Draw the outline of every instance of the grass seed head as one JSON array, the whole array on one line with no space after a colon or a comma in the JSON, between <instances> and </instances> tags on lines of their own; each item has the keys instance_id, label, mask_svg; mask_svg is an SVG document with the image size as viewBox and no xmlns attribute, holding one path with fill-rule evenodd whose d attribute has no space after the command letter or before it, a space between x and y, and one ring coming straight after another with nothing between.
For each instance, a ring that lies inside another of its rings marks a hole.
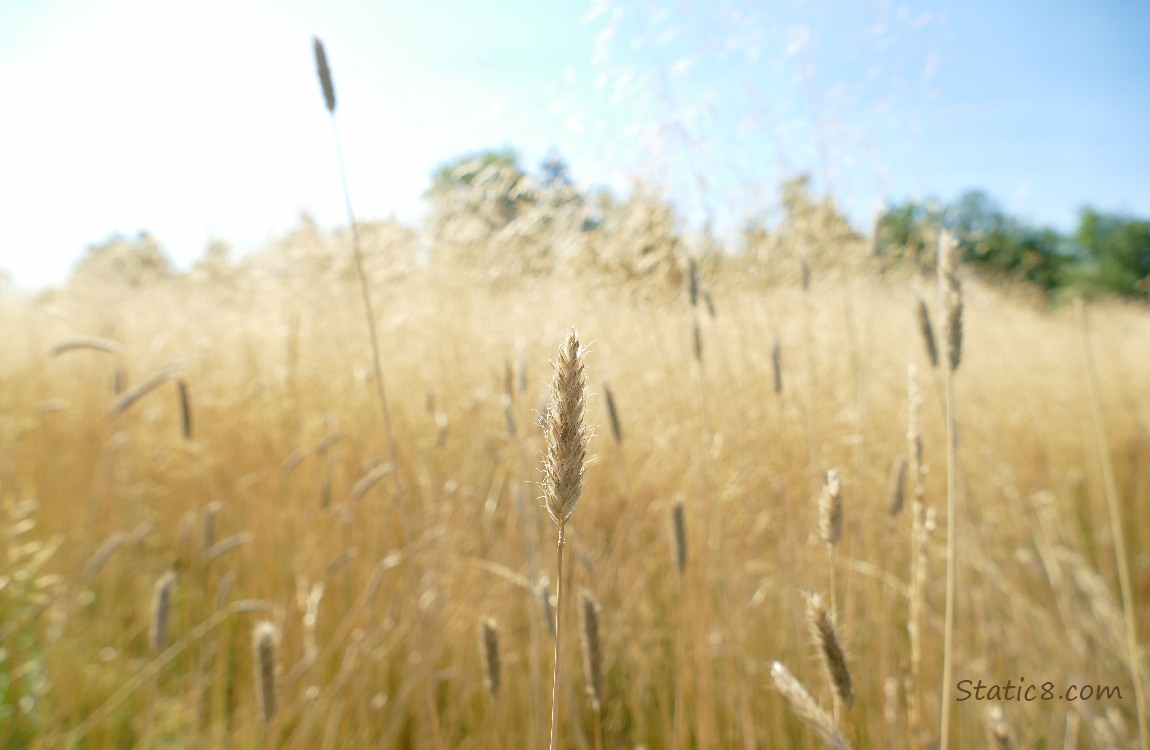
<instances>
[{"instance_id":1,"label":"grass seed head","mask_svg":"<svg viewBox=\"0 0 1150 750\"><path fill-rule=\"evenodd\" d=\"M932 367L936 368L938 365L938 352L933 328L930 317L929 309L925 300L920 297L917 301L917 307L918 319L920 331L928 357Z\"/></svg>"},{"instance_id":2,"label":"grass seed head","mask_svg":"<svg viewBox=\"0 0 1150 750\"><path fill-rule=\"evenodd\" d=\"M962 323L963 301L957 271L959 263L959 247L957 239L948 232L944 231L940 234L938 248L938 274L940 289L940 297L947 351L947 362L950 370L954 372L958 368L961 358L963 332Z\"/></svg>"},{"instance_id":3,"label":"grass seed head","mask_svg":"<svg viewBox=\"0 0 1150 750\"><path fill-rule=\"evenodd\" d=\"M318 75L320 80L326 107L329 113L334 113L336 103L333 82L323 43L318 37L313 37L313 45Z\"/></svg>"},{"instance_id":4,"label":"grass seed head","mask_svg":"<svg viewBox=\"0 0 1150 750\"><path fill-rule=\"evenodd\" d=\"M177 391L179 400L182 434L185 440L192 440L192 420L190 398L189 390L185 380L177 379Z\"/></svg>"},{"instance_id":5,"label":"grass seed head","mask_svg":"<svg viewBox=\"0 0 1150 750\"><path fill-rule=\"evenodd\" d=\"M799 680L790 673L785 666L776 661L772 664L771 673L772 679L795 713L807 726L818 734L829 750L850 750L850 746L842 735L835 729L833 720L814 700Z\"/></svg>"},{"instance_id":6,"label":"grass seed head","mask_svg":"<svg viewBox=\"0 0 1150 750\"><path fill-rule=\"evenodd\" d=\"M586 382L584 370L584 350L580 345L577 332L573 328L560 348L551 389L549 408L541 415L546 441L543 488L546 509L552 520L562 528L570 518L581 495L583 475L587 464L586 453L590 435L584 424L586 393Z\"/></svg>"},{"instance_id":7,"label":"grass seed head","mask_svg":"<svg viewBox=\"0 0 1150 750\"><path fill-rule=\"evenodd\" d=\"M604 382L604 393L608 415L610 425L614 439L618 443L622 443L621 427L613 394L608 384Z\"/></svg>"},{"instance_id":8,"label":"grass seed head","mask_svg":"<svg viewBox=\"0 0 1150 750\"><path fill-rule=\"evenodd\" d=\"M501 684L501 665L497 625L495 618L488 618L480 623L480 638L481 652L485 668L484 676L486 688L493 697L498 694Z\"/></svg>"},{"instance_id":9,"label":"grass seed head","mask_svg":"<svg viewBox=\"0 0 1150 750\"><path fill-rule=\"evenodd\" d=\"M906 456L900 456L895 462L892 468L892 473L893 477L891 502L889 512L892 517L898 515L902 510L905 504L906 488L907 460Z\"/></svg>"},{"instance_id":10,"label":"grass seed head","mask_svg":"<svg viewBox=\"0 0 1150 750\"><path fill-rule=\"evenodd\" d=\"M842 703L849 707L855 702L851 676L831 617L821 597L817 594L812 594L807 600L807 611L812 637L819 649L829 682Z\"/></svg>"},{"instance_id":11,"label":"grass seed head","mask_svg":"<svg viewBox=\"0 0 1150 750\"><path fill-rule=\"evenodd\" d=\"M672 528L674 543L676 564L680 574L685 573L688 557L687 538L685 524L685 510L683 501L679 498L672 507Z\"/></svg>"},{"instance_id":12,"label":"grass seed head","mask_svg":"<svg viewBox=\"0 0 1150 750\"><path fill-rule=\"evenodd\" d=\"M602 705L603 693L603 660L599 624L600 607L589 591L583 589L580 593L582 631L581 632L584 657L584 667L588 693L594 710L599 711Z\"/></svg>"},{"instance_id":13,"label":"grass seed head","mask_svg":"<svg viewBox=\"0 0 1150 750\"><path fill-rule=\"evenodd\" d=\"M253 648L256 664L255 672L257 696L263 720L268 723L273 719L277 709L275 679L278 630L272 621L260 621L253 630Z\"/></svg>"},{"instance_id":14,"label":"grass seed head","mask_svg":"<svg viewBox=\"0 0 1150 750\"><path fill-rule=\"evenodd\" d=\"M775 394L781 394L783 387L781 365L781 351L780 342L777 335L774 335L772 341L771 355L773 378L773 385Z\"/></svg>"},{"instance_id":15,"label":"grass seed head","mask_svg":"<svg viewBox=\"0 0 1150 750\"><path fill-rule=\"evenodd\" d=\"M153 602L150 632L150 642L154 653L159 654L166 648L171 614L172 596L176 579L174 571L168 570L156 582L153 589Z\"/></svg>"},{"instance_id":16,"label":"grass seed head","mask_svg":"<svg viewBox=\"0 0 1150 750\"><path fill-rule=\"evenodd\" d=\"M820 537L825 544L833 547L841 539L843 522L842 513L841 474L839 468L828 470L826 482L821 491L818 504L819 514L819 527Z\"/></svg>"}]
</instances>

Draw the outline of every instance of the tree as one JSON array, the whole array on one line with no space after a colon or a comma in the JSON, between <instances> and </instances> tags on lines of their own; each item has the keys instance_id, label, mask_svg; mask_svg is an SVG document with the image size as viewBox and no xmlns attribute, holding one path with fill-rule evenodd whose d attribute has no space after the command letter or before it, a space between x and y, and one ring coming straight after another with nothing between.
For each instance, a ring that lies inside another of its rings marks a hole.
<instances>
[{"instance_id":1,"label":"tree","mask_svg":"<svg viewBox=\"0 0 1150 750\"><path fill-rule=\"evenodd\" d=\"M433 231L437 237L459 243L468 243L487 239L512 222L526 205L535 202L531 182L520 166L517 152L507 148L500 150L488 150L462 156L444 164L435 171L427 194L432 202Z\"/></svg>"},{"instance_id":2,"label":"tree","mask_svg":"<svg viewBox=\"0 0 1150 750\"><path fill-rule=\"evenodd\" d=\"M1086 265L1077 275L1077 281L1087 289L1109 291L1129 296L1147 297L1150 290L1150 222L1116 215L1101 213L1086 207L1081 213L1079 226L1073 237L1074 246L1081 254Z\"/></svg>"},{"instance_id":3,"label":"tree","mask_svg":"<svg viewBox=\"0 0 1150 750\"><path fill-rule=\"evenodd\" d=\"M540 166L540 182L542 187L546 189L566 189L573 187L573 182L570 177L568 164L557 152L551 151Z\"/></svg>"},{"instance_id":4,"label":"tree","mask_svg":"<svg viewBox=\"0 0 1150 750\"><path fill-rule=\"evenodd\" d=\"M1049 292L1067 283L1067 272L1074 263L1073 254L1068 251L1066 239L1051 229L1031 227L1005 214L994 200L981 191L969 191L949 205L936 207L909 202L886 211L880 222L882 239L880 253L890 256L902 256L927 266L933 261L933 244L939 229L946 227L960 238L965 262L992 277L1033 282Z\"/></svg>"},{"instance_id":5,"label":"tree","mask_svg":"<svg viewBox=\"0 0 1150 750\"><path fill-rule=\"evenodd\" d=\"M134 287L149 285L172 275L171 264L157 240L149 232L141 232L135 239L130 240L121 235L114 235L103 243L90 246L86 254L75 267L71 279L72 284L91 282L118 284Z\"/></svg>"}]
</instances>

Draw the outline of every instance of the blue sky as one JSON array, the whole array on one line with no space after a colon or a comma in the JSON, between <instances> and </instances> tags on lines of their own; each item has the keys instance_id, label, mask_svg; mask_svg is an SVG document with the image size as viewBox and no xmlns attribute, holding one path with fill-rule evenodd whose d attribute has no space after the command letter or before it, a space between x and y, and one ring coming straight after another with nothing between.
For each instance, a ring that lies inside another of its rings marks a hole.
<instances>
[{"instance_id":1,"label":"blue sky","mask_svg":"<svg viewBox=\"0 0 1150 750\"><path fill-rule=\"evenodd\" d=\"M153 232L179 267L189 266L214 236L230 241L243 253L292 228L302 210L329 228L345 223L330 127L315 77L309 37L324 38L336 80L338 125L358 215L418 222L429 176L438 164L464 152L510 145L533 170L552 148L566 158L579 184L627 191L634 176L664 186L684 214L695 222L709 216L721 230L775 206L779 181L800 170L811 173L817 191L829 190L861 229L878 201L953 197L981 187L1019 218L1068 231L1082 205L1150 217L1150 1L1119 0L994 3L860 0L537 3L524 1L387 3L202 0L194 4L131 0L0 0L0 262L23 288L61 283L88 245L118 233Z\"/></svg>"}]
</instances>

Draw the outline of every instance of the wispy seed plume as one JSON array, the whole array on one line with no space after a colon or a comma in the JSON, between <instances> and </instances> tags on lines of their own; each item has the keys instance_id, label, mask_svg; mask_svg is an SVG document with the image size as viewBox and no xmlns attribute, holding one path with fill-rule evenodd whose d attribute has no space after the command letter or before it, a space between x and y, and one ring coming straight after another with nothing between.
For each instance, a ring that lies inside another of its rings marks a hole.
<instances>
[{"instance_id":1,"label":"wispy seed plume","mask_svg":"<svg viewBox=\"0 0 1150 750\"><path fill-rule=\"evenodd\" d=\"M549 407L541 417L547 444L544 459L544 475L543 488L546 509L552 520L562 528L573 514L581 493L583 475L587 463L586 452L590 436L584 425L586 382L584 370L584 351L579 342L577 332L573 328L560 348L551 389Z\"/></svg>"}]
</instances>

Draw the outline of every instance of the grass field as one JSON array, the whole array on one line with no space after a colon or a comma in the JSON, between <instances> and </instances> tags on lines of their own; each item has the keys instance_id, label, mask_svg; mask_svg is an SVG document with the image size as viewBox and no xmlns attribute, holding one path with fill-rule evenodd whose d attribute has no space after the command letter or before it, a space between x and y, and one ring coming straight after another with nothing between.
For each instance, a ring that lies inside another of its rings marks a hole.
<instances>
[{"instance_id":1,"label":"grass field","mask_svg":"<svg viewBox=\"0 0 1150 750\"><path fill-rule=\"evenodd\" d=\"M946 560L946 449L943 374L926 360L911 280L904 272L814 272L805 291L795 275L764 279L703 264L714 315L679 287L571 273L494 280L452 272L371 266L384 377L396 451L390 464L362 305L345 244L318 234L280 251L285 271L250 263L230 275L175 278L132 290L89 283L31 299L0 299L0 488L5 551L0 563L0 747L540 748L548 745L553 633L541 580L554 592L556 530L539 501L543 439L538 423L558 346L574 326L585 346L592 439L580 506L567 527L560 711L563 746L574 748L823 748L824 742L771 679L776 660L799 680L851 748L928 747L939 740ZM958 435L957 580L951 747L1136 748L1140 734L1101 456L1109 445L1142 645L1150 635L1150 319L1141 307L1099 301L1087 310L1106 444L1096 430L1082 337L1073 307L1050 309L964 274L965 341L953 388ZM853 703L834 698L807 617L809 593L827 603L853 685ZM907 471L902 512L891 515L900 463L908 457L908 364L915 365L925 469L921 511ZM600 712L588 698L581 641L580 588L597 600L603 681ZM818 501L829 468L841 470L842 538L830 547L821 540ZM977 684L1005 686L1037 686L1035 700L961 698ZM323 245L339 260L303 270L288 250ZM169 367L166 379L130 403L123 395ZM672 516L681 502L685 549L677 548ZM57 352L83 336L101 340ZM1067 700L1070 685L1091 698Z\"/></svg>"}]
</instances>

